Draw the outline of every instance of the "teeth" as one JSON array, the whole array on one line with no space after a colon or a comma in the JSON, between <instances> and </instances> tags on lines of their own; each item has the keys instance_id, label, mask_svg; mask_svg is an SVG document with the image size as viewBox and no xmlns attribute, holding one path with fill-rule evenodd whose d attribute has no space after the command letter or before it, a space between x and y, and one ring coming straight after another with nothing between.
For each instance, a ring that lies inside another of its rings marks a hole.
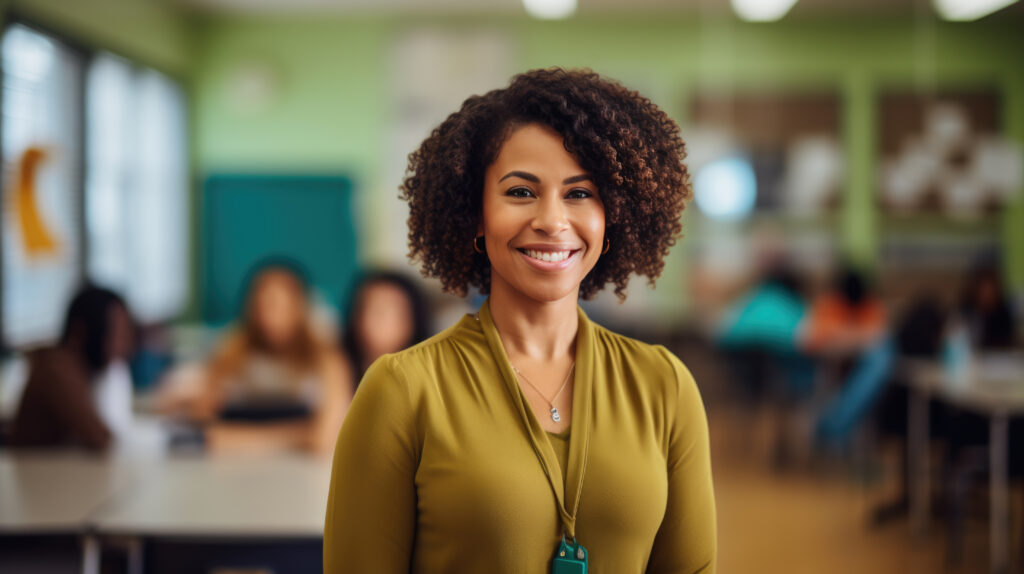
<instances>
[{"instance_id":1,"label":"teeth","mask_svg":"<svg viewBox=\"0 0 1024 574\"><path fill-rule=\"evenodd\" d=\"M570 257L571 251L562 251L552 252L532 250L526 249L526 253L529 257L548 262L560 262Z\"/></svg>"}]
</instances>

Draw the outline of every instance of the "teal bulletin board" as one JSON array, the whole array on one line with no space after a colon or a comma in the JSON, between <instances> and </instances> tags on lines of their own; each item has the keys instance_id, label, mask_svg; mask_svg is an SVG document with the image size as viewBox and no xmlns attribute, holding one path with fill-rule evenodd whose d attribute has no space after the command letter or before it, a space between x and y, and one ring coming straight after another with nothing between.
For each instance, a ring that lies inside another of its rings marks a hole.
<instances>
[{"instance_id":1,"label":"teal bulletin board","mask_svg":"<svg viewBox=\"0 0 1024 574\"><path fill-rule=\"evenodd\" d=\"M241 307L244 285L252 268L267 259L284 258L295 261L307 271L312 285L337 307L338 303L345 300L358 266L356 251L356 237L351 210L352 183L348 178L341 176L213 175L206 179L202 199L202 309L204 322L220 326L234 319Z\"/></svg>"}]
</instances>

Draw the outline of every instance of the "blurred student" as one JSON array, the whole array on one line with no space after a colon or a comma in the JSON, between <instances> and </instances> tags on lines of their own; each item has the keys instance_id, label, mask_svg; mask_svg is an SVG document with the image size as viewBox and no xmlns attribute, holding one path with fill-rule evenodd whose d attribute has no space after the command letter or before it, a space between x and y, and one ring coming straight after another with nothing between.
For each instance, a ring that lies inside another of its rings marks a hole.
<instances>
[{"instance_id":1,"label":"blurred student","mask_svg":"<svg viewBox=\"0 0 1024 574\"><path fill-rule=\"evenodd\" d=\"M848 264L836 274L832 287L813 301L802 330L800 343L805 351L819 355L853 359L880 341L885 334L887 322L887 315L882 301L872 290L863 274Z\"/></svg>"},{"instance_id":2,"label":"blurred student","mask_svg":"<svg viewBox=\"0 0 1024 574\"><path fill-rule=\"evenodd\" d=\"M354 375L354 388L372 363L385 354L397 352L426 339L429 334L426 300L418 286L408 277L395 272L377 271L361 276L353 289L346 315L346 323L342 345Z\"/></svg>"},{"instance_id":3,"label":"blurred student","mask_svg":"<svg viewBox=\"0 0 1024 574\"><path fill-rule=\"evenodd\" d=\"M76 446L99 450L111 446L117 435L125 432L131 423L131 380L126 363L134 349L133 322L125 302L114 292L89 285L76 294L68 309L62 335L57 345L36 351L30 355L30 372L13 426L11 445L23 447L43 447Z\"/></svg>"},{"instance_id":4,"label":"blurred student","mask_svg":"<svg viewBox=\"0 0 1024 574\"><path fill-rule=\"evenodd\" d=\"M312 325L308 283L299 267L285 261L274 261L258 267L251 276L239 324L222 339L205 369L204 380L199 396L188 402L176 397L163 403L165 410L173 410L184 403L186 414L209 422L205 430L208 445L214 450L251 450L300 449L323 453L331 451L352 394L348 367L326 334L318 332Z\"/></svg>"},{"instance_id":5,"label":"blurred student","mask_svg":"<svg viewBox=\"0 0 1024 574\"><path fill-rule=\"evenodd\" d=\"M872 289L867 280L858 270L848 265L837 273L831 290L822 295L813 303L802 332L802 345L805 351L826 360L839 360L842 383L838 392L820 414L815 433L818 441L836 444L847 443L879 397L889 378L896 353L895 346L888 334L888 317L882 300Z\"/></svg>"},{"instance_id":6,"label":"blurred student","mask_svg":"<svg viewBox=\"0 0 1024 574\"><path fill-rule=\"evenodd\" d=\"M729 308L718 325L714 340L732 357L726 363L735 376L755 398L768 390L782 391L783 396L776 398L794 399L807 394L813 381L813 365L802 352L799 343L800 328L807 314L808 305L805 301L802 278L786 258L777 257L767 262L759 280ZM768 389L774 381L764 373L777 371L781 373L786 388Z\"/></svg>"},{"instance_id":7,"label":"blurred student","mask_svg":"<svg viewBox=\"0 0 1024 574\"><path fill-rule=\"evenodd\" d=\"M983 264L975 267L969 276L959 302L956 316L966 327L972 348L976 350L1002 350L1014 347L1017 343L1016 323L1012 307L1003 287L1002 275L998 267L990 264Z\"/></svg>"}]
</instances>

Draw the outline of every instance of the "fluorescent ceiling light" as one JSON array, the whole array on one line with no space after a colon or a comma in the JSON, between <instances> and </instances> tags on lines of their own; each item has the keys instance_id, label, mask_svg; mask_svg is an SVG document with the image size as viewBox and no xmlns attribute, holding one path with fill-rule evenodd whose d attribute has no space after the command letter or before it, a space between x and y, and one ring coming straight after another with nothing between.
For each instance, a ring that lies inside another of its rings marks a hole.
<instances>
[{"instance_id":1,"label":"fluorescent ceiling light","mask_svg":"<svg viewBox=\"0 0 1024 574\"><path fill-rule=\"evenodd\" d=\"M1017 2L1017 0L933 0L934 7L944 19L958 21L969 21L978 19Z\"/></svg>"},{"instance_id":2,"label":"fluorescent ceiling light","mask_svg":"<svg viewBox=\"0 0 1024 574\"><path fill-rule=\"evenodd\" d=\"M569 17L576 11L577 5L577 0L523 0L524 7L529 15L536 18L549 20L562 19Z\"/></svg>"},{"instance_id":3,"label":"fluorescent ceiling light","mask_svg":"<svg viewBox=\"0 0 1024 574\"><path fill-rule=\"evenodd\" d=\"M733 9L738 16L743 19L749 21L762 22L775 21L781 19L795 4L797 0L730 0Z\"/></svg>"}]
</instances>

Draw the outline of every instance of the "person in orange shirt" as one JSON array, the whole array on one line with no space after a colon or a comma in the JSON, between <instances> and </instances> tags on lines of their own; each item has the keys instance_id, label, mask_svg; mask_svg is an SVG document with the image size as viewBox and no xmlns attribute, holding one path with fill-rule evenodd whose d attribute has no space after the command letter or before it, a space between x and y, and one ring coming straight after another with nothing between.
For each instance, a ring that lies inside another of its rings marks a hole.
<instances>
[{"instance_id":1,"label":"person in orange shirt","mask_svg":"<svg viewBox=\"0 0 1024 574\"><path fill-rule=\"evenodd\" d=\"M886 333L887 313L881 300L871 291L865 278L852 266L846 265L838 274L832 289L815 300L806 319L800 335L800 346L808 353L833 357L854 357L873 345Z\"/></svg>"},{"instance_id":2,"label":"person in orange shirt","mask_svg":"<svg viewBox=\"0 0 1024 574\"><path fill-rule=\"evenodd\" d=\"M804 351L827 361L839 361L837 378L842 381L837 393L820 414L814 436L819 442L846 443L874 404L888 380L896 350L888 335L888 317L883 302L870 288L865 278L853 266L845 265L838 274L832 290L816 299L801 330L800 343Z\"/></svg>"}]
</instances>

